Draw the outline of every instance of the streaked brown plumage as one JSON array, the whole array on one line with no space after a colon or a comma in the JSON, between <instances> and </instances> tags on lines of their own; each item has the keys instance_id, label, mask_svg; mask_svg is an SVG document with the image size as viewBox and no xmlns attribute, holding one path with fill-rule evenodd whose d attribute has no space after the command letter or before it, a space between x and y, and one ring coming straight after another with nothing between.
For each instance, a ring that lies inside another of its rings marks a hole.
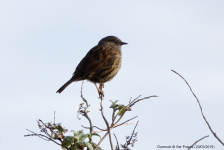
<instances>
[{"instance_id":1,"label":"streaked brown plumage","mask_svg":"<svg viewBox=\"0 0 224 150\"><path fill-rule=\"evenodd\" d=\"M100 83L101 88L104 87L104 83L109 81L113 79L120 69L121 67L122 54L121 51L121 46L128 43L123 43L120 39L114 36L109 36L100 40L97 46L93 47L86 55L81 61L78 65L71 79L62 86L56 93L60 93L69 85L73 82L75 81L86 80L86 79L94 83L98 91L100 96L104 96L103 91L98 88L96 84L96 83Z\"/></svg>"}]
</instances>

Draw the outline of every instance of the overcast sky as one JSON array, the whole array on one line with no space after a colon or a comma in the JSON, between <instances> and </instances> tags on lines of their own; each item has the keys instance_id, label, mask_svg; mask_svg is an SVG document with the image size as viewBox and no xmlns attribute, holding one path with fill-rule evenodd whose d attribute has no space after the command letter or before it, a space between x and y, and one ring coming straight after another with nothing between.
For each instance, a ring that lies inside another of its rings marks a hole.
<instances>
[{"instance_id":1,"label":"overcast sky","mask_svg":"<svg viewBox=\"0 0 224 150\"><path fill-rule=\"evenodd\" d=\"M69 79L80 61L92 47L96 45L100 39L109 35L115 35L128 44L122 47L122 67L117 76L110 82L105 84L105 97L104 104L106 117L111 120L110 100L120 100L119 104L128 104L131 97L157 95L159 98L153 98L137 103L123 119L125 121L137 115L139 117L135 121L139 121L139 125L136 130L138 134L138 140L133 149L158 149L157 146L190 145L204 136L210 136L197 144L204 145L214 145L216 150L224 148L214 137L202 117L196 100L183 80L171 71L171 68L184 76L200 100L205 115L212 128L224 142L224 91L224 0L218 0L153 0L137 1L131 0L95 1L59 0L8 0L0 2L0 66L1 70L0 77L0 126L1 130L0 139L1 149L39 150L44 149L61 149L58 145L43 140L37 137L23 137L28 133L27 129L37 132L39 131L36 120L41 119L45 122L53 121L53 115L56 110L56 122L60 123L69 130L83 130L88 133L81 125L88 126L88 121L84 118L78 120L76 116L79 105L82 101L80 94L81 82L74 82L59 95L55 92ZM94 85L90 82L85 81L83 94L91 105L89 114L94 124L101 128L105 128L105 124L100 114L98 94ZM129 125L117 128L113 130L122 145L125 141L125 136L130 135L135 125ZM105 150L109 149L108 137L101 146ZM99 138L95 136L94 141L98 142ZM69 131L68 135L73 135Z\"/></svg>"}]
</instances>

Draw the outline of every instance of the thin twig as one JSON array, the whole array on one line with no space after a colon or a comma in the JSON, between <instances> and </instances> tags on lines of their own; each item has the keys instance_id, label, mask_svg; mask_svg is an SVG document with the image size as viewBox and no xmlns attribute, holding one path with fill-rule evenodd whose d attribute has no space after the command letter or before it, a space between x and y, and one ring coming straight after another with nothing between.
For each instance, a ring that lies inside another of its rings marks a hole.
<instances>
[{"instance_id":1,"label":"thin twig","mask_svg":"<svg viewBox=\"0 0 224 150\"><path fill-rule=\"evenodd\" d=\"M93 125L91 120L88 115L88 110L90 106L88 103L88 102L83 96L83 92L82 94L84 81L82 82L81 91L81 97L86 104L87 109L86 107L85 111L85 115L84 116L86 117L90 124L90 129L89 127L90 131L90 135L93 131ZM90 142L92 142L92 138L91 137Z\"/></svg>"},{"instance_id":2,"label":"thin twig","mask_svg":"<svg viewBox=\"0 0 224 150\"><path fill-rule=\"evenodd\" d=\"M55 110L54 112L54 125L55 123Z\"/></svg>"},{"instance_id":3,"label":"thin twig","mask_svg":"<svg viewBox=\"0 0 224 150\"><path fill-rule=\"evenodd\" d=\"M88 102L83 96L83 92L82 94L84 82L83 80L81 87L81 97L86 104L88 106L89 106Z\"/></svg>"},{"instance_id":4,"label":"thin twig","mask_svg":"<svg viewBox=\"0 0 224 150\"><path fill-rule=\"evenodd\" d=\"M136 103L142 100L148 99L152 97L159 97L155 95L151 95L153 96L145 97L137 100L131 101L133 102L126 107L131 107Z\"/></svg>"},{"instance_id":5,"label":"thin twig","mask_svg":"<svg viewBox=\"0 0 224 150\"><path fill-rule=\"evenodd\" d=\"M53 133L56 135L58 134L56 133L50 128L41 120L39 119L38 121L40 122ZM49 132L45 132L50 138L51 136L47 133Z\"/></svg>"},{"instance_id":6,"label":"thin twig","mask_svg":"<svg viewBox=\"0 0 224 150\"><path fill-rule=\"evenodd\" d=\"M137 133L139 132L135 133L135 130L137 126L139 121L138 121L135 127L134 128L134 129L130 137L128 136L126 137L126 141L124 145L121 144L121 147L125 149L121 149L124 150L129 150L131 149L127 147L130 145L133 147L134 147L134 143L137 142Z\"/></svg>"},{"instance_id":7,"label":"thin twig","mask_svg":"<svg viewBox=\"0 0 224 150\"><path fill-rule=\"evenodd\" d=\"M197 97L194 93L187 81L184 79L185 78L180 75L180 74L173 70L170 70L180 76L186 83L190 89L190 90L196 99L199 105L201 112L202 115L204 119L210 130L216 139L224 146L224 143L220 140L216 134L212 129L206 118L203 113L201 105L198 98Z\"/></svg>"},{"instance_id":8,"label":"thin twig","mask_svg":"<svg viewBox=\"0 0 224 150\"><path fill-rule=\"evenodd\" d=\"M137 116L134 117L118 125L115 124L113 127L114 128L120 126L133 119L137 117Z\"/></svg>"},{"instance_id":9,"label":"thin twig","mask_svg":"<svg viewBox=\"0 0 224 150\"><path fill-rule=\"evenodd\" d=\"M108 131L98 143L96 147L100 147L99 146L106 137L108 135Z\"/></svg>"},{"instance_id":10,"label":"thin twig","mask_svg":"<svg viewBox=\"0 0 224 150\"><path fill-rule=\"evenodd\" d=\"M100 104L101 108L101 114L104 120L107 127L107 130L109 134L109 138L110 142L111 150L114 150L113 141L112 140L111 129L108 122L105 117L104 115L103 108L103 96L102 95L100 96L101 102ZM102 91L102 86L100 86L100 90Z\"/></svg>"},{"instance_id":11,"label":"thin twig","mask_svg":"<svg viewBox=\"0 0 224 150\"><path fill-rule=\"evenodd\" d=\"M107 131L107 129L102 129L96 126L93 126L94 129L94 127L102 131ZM82 125L80 125L84 128L89 129L89 127L85 127ZM94 130L93 132L95 133Z\"/></svg>"},{"instance_id":12,"label":"thin twig","mask_svg":"<svg viewBox=\"0 0 224 150\"><path fill-rule=\"evenodd\" d=\"M115 128L122 125L127 125L134 124L137 122L135 121L136 122L127 123L123 122L125 123L118 124L113 126L113 128ZM105 131L107 131L107 129L101 129L95 126L92 126L97 128L100 130L96 131L93 130L93 133L99 133ZM84 128L89 129L89 127L87 127L81 126Z\"/></svg>"},{"instance_id":13,"label":"thin twig","mask_svg":"<svg viewBox=\"0 0 224 150\"><path fill-rule=\"evenodd\" d=\"M119 144L117 138L115 134L113 133L117 143L117 145L115 149L116 150L120 150Z\"/></svg>"},{"instance_id":14,"label":"thin twig","mask_svg":"<svg viewBox=\"0 0 224 150\"><path fill-rule=\"evenodd\" d=\"M27 136L37 136L40 137L42 139L46 140L46 141L51 141L57 144L57 145L61 146L62 145L56 142L55 140L52 139L53 139L46 136L45 135L35 133L33 131L30 131L30 130L26 129L27 131L32 132L33 134L24 135L24 137L27 137ZM45 137L46 139L42 138L42 137ZM48 140L46 140L47 138Z\"/></svg>"},{"instance_id":15,"label":"thin twig","mask_svg":"<svg viewBox=\"0 0 224 150\"><path fill-rule=\"evenodd\" d=\"M208 135L206 136L205 136L202 138L198 140L189 147L188 150L191 150L189 149L193 148L194 145L205 138L209 137L209 135Z\"/></svg>"},{"instance_id":16,"label":"thin twig","mask_svg":"<svg viewBox=\"0 0 224 150\"><path fill-rule=\"evenodd\" d=\"M113 124L116 118L120 112L128 107L131 107L138 102L142 100L148 99L152 97L159 97L155 95L154 95L146 97L139 99L137 99L141 97L141 95L139 96L133 100L129 102L130 103L121 109L119 111L115 116L112 123Z\"/></svg>"},{"instance_id":17,"label":"thin twig","mask_svg":"<svg viewBox=\"0 0 224 150\"><path fill-rule=\"evenodd\" d=\"M134 132L137 126L139 121L138 121L133 131L130 139L129 138L129 142L130 142L135 132Z\"/></svg>"}]
</instances>

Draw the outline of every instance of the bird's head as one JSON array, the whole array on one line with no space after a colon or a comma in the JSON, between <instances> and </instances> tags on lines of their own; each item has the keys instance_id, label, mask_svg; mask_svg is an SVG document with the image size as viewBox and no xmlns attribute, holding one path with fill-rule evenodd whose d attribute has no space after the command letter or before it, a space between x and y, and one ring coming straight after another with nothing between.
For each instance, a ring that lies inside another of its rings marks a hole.
<instances>
[{"instance_id":1,"label":"bird's head","mask_svg":"<svg viewBox=\"0 0 224 150\"><path fill-rule=\"evenodd\" d=\"M123 42L118 38L114 36L108 36L100 40L98 44L99 46L103 46L118 49L116 50L121 50L121 46L126 44L128 43Z\"/></svg>"}]
</instances>

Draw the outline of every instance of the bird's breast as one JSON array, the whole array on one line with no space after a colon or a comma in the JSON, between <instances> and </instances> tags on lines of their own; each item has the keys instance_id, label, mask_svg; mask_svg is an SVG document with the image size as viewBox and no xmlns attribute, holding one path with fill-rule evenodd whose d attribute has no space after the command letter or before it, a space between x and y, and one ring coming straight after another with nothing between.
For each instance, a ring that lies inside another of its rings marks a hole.
<instances>
[{"instance_id":1,"label":"bird's breast","mask_svg":"<svg viewBox=\"0 0 224 150\"><path fill-rule=\"evenodd\" d=\"M116 53L116 55L112 55L114 54L112 53L109 58L105 60L105 63L104 61L102 67L98 67L100 68L97 70L93 73L92 73L90 78L89 79L90 81L98 83L104 83L109 81L113 79L116 75L120 69L121 67L121 62L122 60L121 53Z\"/></svg>"}]
</instances>

